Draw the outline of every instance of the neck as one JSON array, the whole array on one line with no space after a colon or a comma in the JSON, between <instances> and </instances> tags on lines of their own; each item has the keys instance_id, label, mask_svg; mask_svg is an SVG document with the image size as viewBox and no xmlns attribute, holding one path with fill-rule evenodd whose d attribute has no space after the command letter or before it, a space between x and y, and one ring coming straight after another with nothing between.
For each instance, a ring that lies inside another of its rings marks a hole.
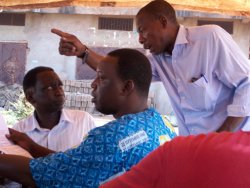
<instances>
[{"instance_id":1,"label":"neck","mask_svg":"<svg viewBox=\"0 0 250 188\"><path fill-rule=\"evenodd\" d=\"M143 99L139 98L141 99L137 98L139 99L127 100L126 100L124 104L122 106L122 110L118 111L117 113L113 114L113 116L115 119L119 118L124 115L131 114L133 114L138 113L144 111L148 108L147 103L147 98ZM132 104L134 105L131 105Z\"/></svg>"},{"instance_id":2,"label":"neck","mask_svg":"<svg viewBox=\"0 0 250 188\"><path fill-rule=\"evenodd\" d=\"M35 118L36 118L38 123L41 128L44 128L51 129L58 124L59 121L61 116L61 111L51 112L53 113L47 113L35 111Z\"/></svg>"},{"instance_id":3,"label":"neck","mask_svg":"<svg viewBox=\"0 0 250 188\"><path fill-rule=\"evenodd\" d=\"M173 34L172 39L173 37L173 41L171 41L169 47L168 45L165 51L169 54L172 55L172 50L173 52L174 47L177 37L180 26L181 25L177 25L176 27L176 25L172 27L173 33L172 31Z\"/></svg>"}]
</instances>

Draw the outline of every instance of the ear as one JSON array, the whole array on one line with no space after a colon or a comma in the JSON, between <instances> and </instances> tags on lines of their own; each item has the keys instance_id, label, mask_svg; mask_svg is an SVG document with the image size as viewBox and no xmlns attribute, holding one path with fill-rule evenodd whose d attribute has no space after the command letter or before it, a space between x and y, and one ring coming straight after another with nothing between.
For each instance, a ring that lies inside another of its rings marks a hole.
<instances>
[{"instance_id":1,"label":"ear","mask_svg":"<svg viewBox=\"0 0 250 188\"><path fill-rule=\"evenodd\" d=\"M168 22L167 18L165 16L161 15L160 17L159 15L159 20L163 27L166 27Z\"/></svg>"},{"instance_id":2,"label":"ear","mask_svg":"<svg viewBox=\"0 0 250 188\"><path fill-rule=\"evenodd\" d=\"M34 88L28 88L25 92L25 97L27 101L33 105L35 102L35 100L33 96L34 94Z\"/></svg>"},{"instance_id":3,"label":"ear","mask_svg":"<svg viewBox=\"0 0 250 188\"><path fill-rule=\"evenodd\" d=\"M123 89L123 93L124 95L128 95L132 93L134 91L135 87L135 85L133 81L132 80L128 80L124 82Z\"/></svg>"}]
</instances>

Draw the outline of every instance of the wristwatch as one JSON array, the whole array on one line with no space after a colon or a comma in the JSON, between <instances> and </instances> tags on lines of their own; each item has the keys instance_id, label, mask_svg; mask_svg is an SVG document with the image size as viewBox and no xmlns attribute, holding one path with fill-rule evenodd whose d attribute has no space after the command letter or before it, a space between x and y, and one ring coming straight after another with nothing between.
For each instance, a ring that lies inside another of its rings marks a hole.
<instances>
[{"instance_id":1,"label":"wristwatch","mask_svg":"<svg viewBox=\"0 0 250 188\"><path fill-rule=\"evenodd\" d=\"M86 61L88 57L89 53L89 50L86 45L86 48L84 52L79 56L76 57L83 59L82 60L82 64L86 63Z\"/></svg>"}]
</instances>

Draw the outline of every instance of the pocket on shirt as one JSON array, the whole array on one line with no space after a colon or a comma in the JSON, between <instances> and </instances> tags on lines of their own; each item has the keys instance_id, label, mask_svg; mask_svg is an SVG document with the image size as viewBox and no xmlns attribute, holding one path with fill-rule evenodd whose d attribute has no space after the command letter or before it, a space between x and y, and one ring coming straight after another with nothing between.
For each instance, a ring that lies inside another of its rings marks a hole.
<instances>
[{"instance_id":1,"label":"pocket on shirt","mask_svg":"<svg viewBox=\"0 0 250 188\"><path fill-rule=\"evenodd\" d=\"M186 90L189 99L191 100L187 101L195 110L208 110L212 108L213 106L212 100L208 90L209 90L209 83L202 77L199 78L199 79L194 82L191 82L187 84L187 92Z\"/></svg>"}]
</instances>

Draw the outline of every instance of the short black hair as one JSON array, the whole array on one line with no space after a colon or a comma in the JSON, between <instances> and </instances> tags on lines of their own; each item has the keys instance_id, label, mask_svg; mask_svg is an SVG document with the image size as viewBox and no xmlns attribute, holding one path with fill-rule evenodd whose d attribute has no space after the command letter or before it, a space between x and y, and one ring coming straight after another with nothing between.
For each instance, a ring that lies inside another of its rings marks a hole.
<instances>
[{"instance_id":1,"label":"short black hair","mask_svg":"<svg viewBox=\"0 0 250 188\"><path fill-rule=\"evenodd\" d=\"M162 0L154 0L152 1L140 9L138 13L137 12L137 16L145 13L154 16L156 18L157 18L162 15L166 16L172 22L177 24L177 20L174 8L166 1Z\"/></svg>"},{"instance_id":2,"label":"short black hair","mask_svg":"<svg viewBox=\"0 0 250 188\"><path fill-rule=\"evenodd\" d=\"M152 72L150 63L147 57L143 54L137 50L133 49L123 48L125 49L121 49L115 50L107 54L110 56L118 58L118 76L123 80L133 80L135 84L135 86L140 93L145 96L148 96L149 89L152 78Z\"/></svg>"},{"instance_id":3,"label":"short black hair","mask_svg":"<svg viewBox=\"0 0 250 188\"><path fill-rule=\"evenodd\" d=\"M53 72L55 71L51 68L49 67L40 66L36 67L28 71L24 77L23 82L23 87L24 93L25 93L27 89L31 87L35 87L37 80L37 75L40 73L48 71L53 71Z\"/></svg>"}]
</instances>

